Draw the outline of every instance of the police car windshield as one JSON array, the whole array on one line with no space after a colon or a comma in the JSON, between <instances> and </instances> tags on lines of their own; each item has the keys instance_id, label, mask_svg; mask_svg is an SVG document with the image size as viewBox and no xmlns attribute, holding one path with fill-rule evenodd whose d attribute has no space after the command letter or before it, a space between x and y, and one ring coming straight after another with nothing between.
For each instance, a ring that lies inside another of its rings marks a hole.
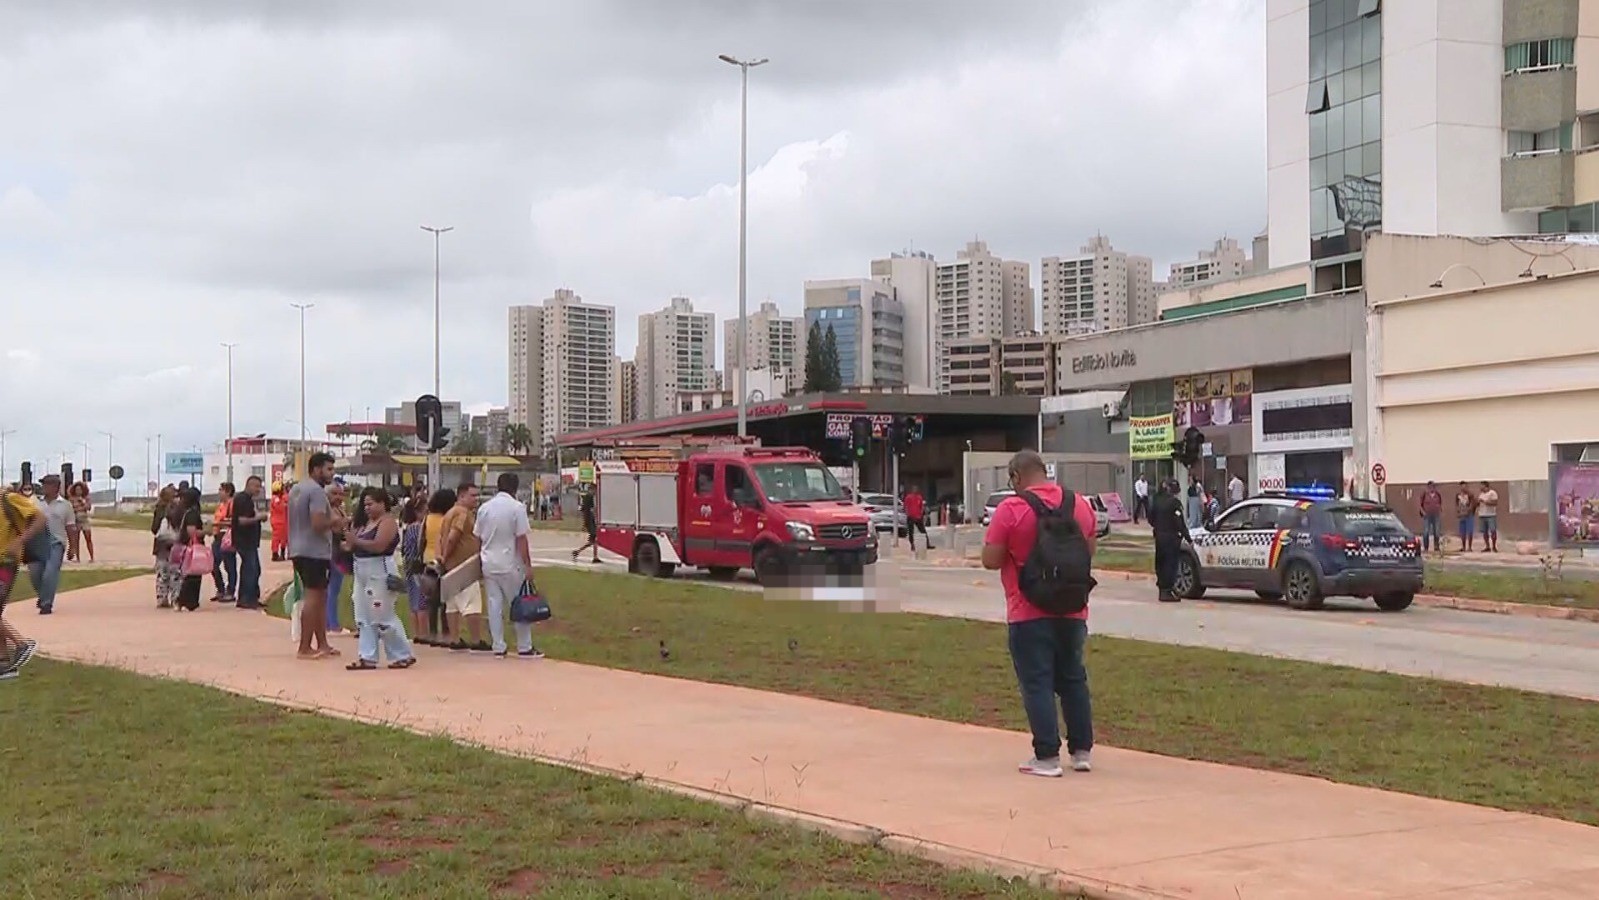
<instances>
[{"instance_id":1,"label":"police car windshield","mask_svg":"<svg viewBox=\"0 0 1599 900\"><path fill-rule=\"evenodd\" d=\"M847 499L847 495L831 472L826 467L813 463L766 463L754 465L756 477L768 500L775 503L810 502Z\"/></svg>"},{"instance_id":2,"label":"police car windshield","mask_svg":"<svg viewBox=\"0 0 1599 900\"><path fill-rule=\"evenodd\" d=\"M1333 522L1339 532L1346 535L1407 535L1409 531L1400 519L1391 511L1376 507L1367 508L1336 508L1329 511Z\"/></svg>"}]
</instances>

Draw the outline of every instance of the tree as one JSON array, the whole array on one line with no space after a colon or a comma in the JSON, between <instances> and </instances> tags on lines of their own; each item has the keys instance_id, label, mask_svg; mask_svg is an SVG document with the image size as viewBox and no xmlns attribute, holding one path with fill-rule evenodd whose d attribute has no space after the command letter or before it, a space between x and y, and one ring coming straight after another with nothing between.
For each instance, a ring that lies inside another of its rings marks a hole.
<instances>
[{"instance_id":1,"label":"tree","mask_svg":"<svg viewBox=\"0 0 1599 900\"><path fill-rule=\"evenodd\" d=\"M528 426L521 423L514 423L507 426L504 438L507 447L514 453L521 453L530 449L532 445L532 436Z\"/></svg>"},{"instance_id":2,"label":"tree","mask_svg":"<svg viewBox=\"0 0 1599 900\"><path fill-rule=\"evenodd\" d=\"M467 430L457 437L450 449L451 453L463 455L480 455L486 452L487 443L486 436L481 432Z\"/></svg>"},{"instance_id":3,"label":"tree","mask_svg":"<svg viewBox=\"0 0 1599 900\"><path fill-rule=\"evenodd\" d=\"M1018 395L1022 393L1015 374L1007 371L1001 373L999 389L999 394L1005 396Z\"/></svg>"},{"instance_id":4,"label":"tree","mask_svg":"<svg viewBox=\"0 0 1599 900\"><path fill-rule=\"evenodd\" d=\"M374 443L378 450L391 455L395 453L402 452L406 449L406 440L397 433L386 431L381 431L375 436Z\"/></svg>"},{"instance_id":5,"label":"tree","mask_svg":"<svg viewBox=\"0 0 1599 900\"><path fill-rule=\"evenodd\" d=\"M804 381L802 391L806 393L816 393L822 391L823 376L822 367L823 338L819 321L813 321L809 328L807 342L804 367Z\"/></svg>"},{"instance_id":6,"label":"tree","mask_svg":"<svg viewBox=\"0 0 1599 900\"><path fill-rule=\"evenodd\" d=\"M843 389L836 334L833 327L829 325L823 338L820 362L821 378L821 385L819 389L823 392L837 392Z\"/></svg>"}]
</instances>

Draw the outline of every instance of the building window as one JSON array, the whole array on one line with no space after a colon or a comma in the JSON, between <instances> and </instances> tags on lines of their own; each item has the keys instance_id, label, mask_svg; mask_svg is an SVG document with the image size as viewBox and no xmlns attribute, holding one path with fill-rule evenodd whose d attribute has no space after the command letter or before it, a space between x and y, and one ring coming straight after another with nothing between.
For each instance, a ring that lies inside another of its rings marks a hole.
<instances>
[{"instance_id":1,"label":"building window","mask_svg":"<svg viewBox=\"0 0 1599 900\"><path fill-rule=\"evenodd\" d=\"M1505 49L1505 73L1510 73L1539 70L1574 65L1574 38L1552 38L1509 45Z\"/></svg>"},{"instance_id":2,"label":"building window","mask_svg":"<svg viewBox=\"0 0 1599 900\"><path fill-rule=\"evenodd\" d=\"M1533 156L1572 150L1572 123L1568 122L1556 127L1538 132L1513 131L1507 132L1507 155L1514 157Z\"/></svg>"},{"instance_id":3,"label":"building window","mask_svg":"<svg viewBox=\"0 0 1599 900\"><path fill-rule=\"evenodd\" d=\"M1329 90L1326 80L1312 82L1309 86L1306 107L1306 113L1311 114L1324 112L1330 107Z\"/></svg>"}]
</instances>

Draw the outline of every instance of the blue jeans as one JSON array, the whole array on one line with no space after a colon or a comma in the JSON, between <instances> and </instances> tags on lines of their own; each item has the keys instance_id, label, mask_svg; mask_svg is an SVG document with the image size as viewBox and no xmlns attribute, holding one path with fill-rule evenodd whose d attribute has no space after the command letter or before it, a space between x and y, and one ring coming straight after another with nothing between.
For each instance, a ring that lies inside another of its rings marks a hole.
<instances>
[{"instance_id":1,"label":"blue jeans","mask_svg":"<svg viewBox=\"0 0 1599 900\"><path fill-rule=\"evenodd\" d=\"M40 611L47 612L52 610L59 585L61 569L63 564L66 548L64 544L51 542L48 559L28 564L28 572L35 589L37 597L36 605Z\"/></svg>"},{"instance_id":2,"label":"blue jeans","mask_svg":"<svg viewBox=\"0 0 1599 900\"><path fill-rule=\"evenodd\" d=\"M361 660L377 663L380 648L390 663L412 659L413 652L398 610L402 595L388 590L386 560L382 558L358 558L354 563L352 602L359 635L358 652Z\"/></svg>"},{"instance_id":3,"label":"blue jeans","mask_svg":"<svg viewBox=\"0 0 1599 900\"><path fill-rule=\"evenodd\" d=\"M248 608L259 606L261 601L260 588L261 565L260 561L259 546L250 548L238 548L235 552L238 558L237 600L241 606Z\"/></svg>"},{"instance_id":4,"label":"blue jeans","mask_svg":"<svg viewBox=\"0 0 1599 900\"><path fill-rule=\"evenodd\" d=\"M1066 722L1066 743L1069 752L1089 751L1094 744L1090 693L1083 658L1088 631L1086 619L1044 618L1008 625L1008 645L1030 727L1035 758L1042 760L1059 757L1061 744L1060 721L1055 710L1055 698L1059 698L1061 712Z\"/></svg>"},{"instance_id":5,"label":"blue jeans","mask_svg":"<svg viewBox=\"0 0 1599 900\"><path fill-rule=\"evenodd\" d=\"M330 632L340 630L339 613L339 600L347 574L335 564L330 566L329 573L326 608L326 626Z\"/></svg>"},{"instance_id":6,"label":"blue jeans","mask_svg":"<svg viewBox=\"0 0 1599 900\"><path fill-rule=\"evenodd\" d=\"M1427 549L1429 538L1434 551L1441 551L1441 536L1439 524L1440 515L1436 513L1423 515L1423 529L1422 540L1423 550Z\"/></svg>"},{"instance_id":7,"label":"blue jeans","mask_svg":"<svg viewBox=\"0 0 1599 900\"><path fill-rule=\"evenodd\" d=\"M215 593L220 597L235 597L238 585L238 554L232 550L224 550L222 540L220 536L212 538L214 562L212 576Z\"/></svg>"}]
</instances>

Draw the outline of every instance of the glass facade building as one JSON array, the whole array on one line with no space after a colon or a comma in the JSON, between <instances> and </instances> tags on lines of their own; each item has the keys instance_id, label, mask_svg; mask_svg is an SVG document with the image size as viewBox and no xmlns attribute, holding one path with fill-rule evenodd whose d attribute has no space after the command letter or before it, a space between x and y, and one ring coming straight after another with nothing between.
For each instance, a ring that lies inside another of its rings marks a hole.
<instances>
[{"instance_id":1,"label":"glass facade building","mask_svg":"<svg viewBox=\"0 0 1599 900\"><path fill-rule=\"evenodd\" d=\"M1382 35L1380 5L1366 0L1311 0L1309 7L1309 84L1306 107L1309 122L1311 258L1318 259L1359 252L1361 231L1381 225L1381 67Z\"/></svg>"}]
</instances>

